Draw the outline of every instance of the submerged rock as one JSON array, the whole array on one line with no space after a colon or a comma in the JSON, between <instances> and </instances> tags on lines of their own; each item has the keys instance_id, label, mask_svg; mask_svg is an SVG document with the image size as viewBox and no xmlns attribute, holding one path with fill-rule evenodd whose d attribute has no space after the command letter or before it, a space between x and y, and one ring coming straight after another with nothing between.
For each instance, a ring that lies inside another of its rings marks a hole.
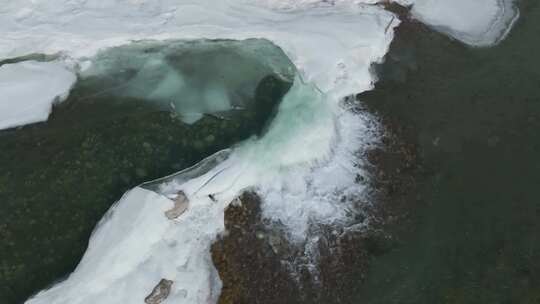
<instances>
[{"instance_id":1,"label":"submerged rock","mask_svg":"<svg viewBox=\"0 0 540 304\"><path fill-rule=\"evenodd\" d=\"M168 297L170 293L171 287L174 282L170 280L165 279L161 279L159 283L154 287L152 291L145 299L145 303L150 304L157 304L161 303L168 298Z\"/></svg>"}]
</instances>

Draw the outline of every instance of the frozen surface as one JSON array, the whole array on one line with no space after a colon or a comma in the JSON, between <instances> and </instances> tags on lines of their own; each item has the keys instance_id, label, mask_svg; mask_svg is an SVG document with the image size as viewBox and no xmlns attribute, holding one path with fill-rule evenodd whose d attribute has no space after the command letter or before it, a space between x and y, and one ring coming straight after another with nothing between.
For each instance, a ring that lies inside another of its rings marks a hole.
<instances>
[{"instance_id":1,"label":"frozen surface","mask_svg":"<svg viewBox=\"0 0 540 304\"><path fill-rule=\"evenodd\" d=\"M396 0L396 2L407 5L413 5L412 10L412 15L417 19L465 43L475 46L489 46L497 43L504 39L515 21L519 16L519 11L515 5L514 0L451 0L447 1L435 0Z\"/></svg>"},{"instance_id":2,"label":"frozen surface","mask_svg":"<svg viewBox=\"0 0 540 304\"><path fill-rule=\"evenodd\" d=\"M7 64L0 66L0 130L26 124L39 122L47 120L54 103L61 101L65 98L76 79L75 74L59 62L46 62L27 61L13 64Z\"/></svg>"},{"instance_id":3,"label":"frozen surface","mask_svg":"<svg viewBox=\"0 0 540 304\"><path fill-rule=\"evenodd\" d=\"M389 22L388 15L375 6L376 0L336 0L332 1L316 0L225 0L221 1L173 0L113 0L103 1L65 0L21 0L2 3L0 12L0 59L35 53L64 53L75 58L94 55L101 48L120 45L135 39L160 39L183 38L188 39L211 38L243 39L250 38L266 38L280 46L300 69L307 81L314 81L323 90L334 89L335 75L348 78L349 94L365 86L370 77L362 67L366 65L371 52L378 52L378 44L363 44L368 39L377 39L381 23ZM413 5L412 13L414 17L457 39L474 46L486 46L498 43L506 36L520 13L512 0L393 0L404 5ZM44 120L47 111L42 99L16 103L25 111L17 118L13 112L7 119L2 111L0 128ZM198 119L201 115L186 113L183 121L192 122ZM16 92L17 86L12 86L9 93L28 96L27 91ZM175 74L164 85L181 81ZM362 37L353 31L362 28ZM227 106L227 100L223 98L223 107ZM219 94L219 84L214 91ZM327 54L341 54L336 57Z\"/></svg>"},{"instance_id":4,"label":"frozen surface","mask_svg":"<svg viewBox=\"0 0 540 304\"><path fill-rule=\"evenodd\" d=\"M371 81L368 71L364 68L375 53L380 54L382 45L379 41L390 40L393 35L382 35L380 29L385 29L391 20L391 14L378 7L357 3L365 1L338 1L333 4L327 1L303 1L225 0L221 1L207 0L110 0L106 1L58 0L23 0L19 1L7 1L0 8L0 58L13 57L30 53L63 53L76 58L93 55L101 48L121 45L137 39L230 39L265 38L280 46L302 72L308 81L314 81L325 92L334 88L337 74L348 78L348 93L356 92Z\"/></svg>"},{"instance_id":5,"label":"frozen surface","mask_svg":"<svg viewBox=\"0 0 540 304\"><path fill-rule=\"evenodd\" d=\"M103 100L114 99L118 97L129 97L134 100L143 100L159 108L168 110L175 113L186 123L192 123L205 114L224 115L234 115L235 110L256 108L256 91L261 82L270 75L290 83L294 80L294 67L286 55L276 46L267 40L261 39L251 39L242 41L228 40L206 40L190 41L178 40L156 41L143 41L101 51L90 60L91 64L79 75L80 81L75 89L90 87L99 87L99 92L87 91L90 96L98 97Z\"/></svg>"},{"instance_id":6,"label":"frozen surface","mask_svg":"<svg viewBox=\"0 0 540 304\"><path fill-rule=\"evenodd\" d=\"M223 205L214 205L210 199L194 201L194 206L177 221L168 220L164 213L174 205L171 200L157 193L137 187L125 194L119 203L115 204L101 222L92 236L86 253L76 270L65 282L57 285L33 299L28 300L27 303L143 303L145 298L163 277L174 281L171 293L166 303L213 303L219 294L220 285L208 253L211 242L222 225L223 217Z\"/></svg>"}]
</instances>

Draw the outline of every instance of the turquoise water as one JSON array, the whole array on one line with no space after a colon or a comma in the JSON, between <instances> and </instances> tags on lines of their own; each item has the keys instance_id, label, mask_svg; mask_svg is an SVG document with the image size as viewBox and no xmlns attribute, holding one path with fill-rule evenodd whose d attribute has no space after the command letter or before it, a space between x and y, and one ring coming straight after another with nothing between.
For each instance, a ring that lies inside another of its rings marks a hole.
<instances>
[{"instance_id":1,"label":"turquoise water","mask_svg":"<svg viewBox=\"0 0 540 304\"><path fill-rule=\"evenodd\" d=\"M520 1L521 18L508 38L496 47L484 49L470 48L416 24L405 24L399 30L386 64L378 68L383 80L372 93L366 94L363 99L384 115L413 130L413 141L417 142L422 156L424 169L417 181L419 185L418 201L410 201L411 223L391 228L399 239L391 250L373 260L365 283L357 296L358 303L540 303L540 58L540 4L536 1Z\"/></svg>"},{"instance_id":2,"label":"turquoise water","mask_svg":"<svg viewBox=\"0 0 540 304\"><path fill-rule=\"evenodd\" d=\"M193 165L203 158L252 136L260 135L272 118L281 99L289 89L294 75L293 67L281 50L265 40L250 40L242 42L222 41L204 41L194 42L174 41L163 43L143 42L102 52L94 60L94 65L82 72L67 101L55 107L48 122L0 132L0 218L0 304L20 303L29 296L71 272L85 251L89 236L95 225L111 205L127 190L143 182L165 176ZM215 85L207 87L199 83L206 78L214 80ZM195 119L184 119L186 109L197 114ZM183 90L177 90L180 77L187 84ZM199 99L204 106L196 108ZM161 88L160 83L172 84Z\"/></svg>"},{"instance_id":3,"label":"turquoise water","mask_svg":"<svg viewBox=\"0 0 540 304\"><path fill-rule=\"evenodd\" d=\"M163 111L169 111L180 120L188 124L192 124L207 115L230 119L239 114L267 112L271 110L273 103L264 104L260 99L256 105L253 101L259 85L263 80L271 75L282 81L292 82L294 78L294 69L292 64L280 49L266 40L249 39L242 41L216 41L208 40L186 41L143 41L102 51L90 60L94 63L80 73L80 80L71 94L72 99L78 102L101 102L110 103L112 99L116 104L140 101Z\"/></svg>"}]
</instances>

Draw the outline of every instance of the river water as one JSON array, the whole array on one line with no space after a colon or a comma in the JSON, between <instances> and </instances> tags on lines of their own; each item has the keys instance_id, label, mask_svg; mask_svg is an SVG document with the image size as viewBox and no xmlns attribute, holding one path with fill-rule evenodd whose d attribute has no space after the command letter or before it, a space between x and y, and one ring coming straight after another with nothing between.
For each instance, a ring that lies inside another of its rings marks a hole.
<instances>
[{"instance_id":1,"label":"river water","mask_svg":"<svg viewBox=\"0 0 540 304\"><path fill-rule=\"evenodd\" d=\"M412 140L418 143L424 167L417 181L420 185L417 202L411 201L412 223L391 228L399 238L392 250L373 260L366 282L358 294L358 303L540 303L540 162L540 60L536 55L540 50L540 2L524 0L519 3L522 15L507 39L493 48L470 48L415 23L405 23L399 29L386 63L378 67L382 80L375 90L362 98L379 112L413 131Z\"/></svg>"}]
</instances>

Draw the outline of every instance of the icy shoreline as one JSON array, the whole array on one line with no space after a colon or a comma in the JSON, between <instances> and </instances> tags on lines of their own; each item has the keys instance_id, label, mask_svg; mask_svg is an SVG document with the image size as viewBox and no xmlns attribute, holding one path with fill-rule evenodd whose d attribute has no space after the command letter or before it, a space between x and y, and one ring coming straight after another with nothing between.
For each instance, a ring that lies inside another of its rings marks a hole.
<instances>
[{"instance_id":1,"label":"icy shoreline","mask_svg":"<svg viewBox=\"0 0 540 304\"><path fill-rule=\"evenodd\" d=\"M435 29L467 44L478 47L487 47L492 46L500 42L507 36L516 20L519 18L519 11L515 4L515 0L479 0L475 1L463 0L444 1L432 0L396 0L396 2L405 5L412 5L411 13L413 17Z\"/></svg>"},{"instance_id":2,"label":"icy shoreline","mask_svg":"<svg viewBox=\"0 0 540 304\"><path fill-rule=\"evenodd\" d=\"M349 26L354 24L367 29L370 24L357 20L355 16L378 15L385 17L372 19L374 23L387 22L387 31L392 21L388 19L388 13L382 11L376 0L337 0L332 2L316 0L290 1L260 0L228 0L216 5L210 2L165 0L160 2L140 1L107 1L98 5L84 1L57 1L41 2L26 0L9 3L0 9L0 34L4 37L0 41L0 58L11 58L34 53L63 54L68 61L52 63L22 62L0 66L0 108L0 130L46 120L53 103L63 99L73 84L75 76L74 63L84 69L90 63L84 58L92 56L101 49L120 45L141 39L231 39L266 38L280 46L300 69L307 82L312 81L324 91L341 91L338 95L344 96L358 92L371 80L362 67L370 64L361 57L378 50L370 50L368 45L355 45L348 39L356 39ZM393 0L398 4L412 7L411 13L412 17L464 43L478 47L491 46L503 41L520 15L514 0L448 1L420 0ZM32 92L45 89L49 90L37 100L31 100ZM16 88L15 82L19 84L25 82L26 87L33 86L31 90ZM271 28L260 22L258 17L271 22ZM348 78L344 88L337 88L345 83L335 79ZM337 54L339 59L335 60L325 53ZM345 19L335 23L336 15L340 15ZM56 75L57 81L53 82L52 74ZM328 34L335 34L341 37L332 37ZM331 29L339 24L341 28ZM367 49L367 54L361 52ZM14 76L19 78L7 79Z\"/></svg>"},{"instance_id":3,"label":"icy shoreline","mask_svg":"<svg viewBox=\"0 0 540 304\"><path fill-rule=\"evenodd\" d=\"M393 37L392 28L399 23L391 14L378 7L343 3L338 5L281 11L239 2L217 5L210 0L184 5L180 20L188 25L171 26L170 33L155 35L144 34L144 38L208 38L231 39L266 38L281 47L298 68L299 76L279 107L278 113L264 137L248 141L233 150L228 158L206 174L180 183L173 180L158 191L169 196L182 189L190 199L190 209L178 219L170 222L162 212L173 204L167 197L139 188L128 192L96 229L90 241L89 248L75 272L65 281L33 297L26 303L113 303L142 301L161 279L173 280L168 301L180 303L214 303L219 295L220 283L210 257L210 246L217 236L224 231L224 210L243 189L259 186L271 213L267 216L293 220L288 226L301 236L309 220L316 218L330 222L341 219L344 214L333 202L341 189L345 190L357 174L362 174L362 168L349 169L355 165L350 145L357 149L375 140L365 119L355 120L338 104L344 96L371 88L374 82L369 69L371 63L382 60ZM114 39L81 42L86 36L81 32L79 39L71 39L72 46L49 41L46 49L51 52L57 47L73 58L89 56L102 47L124 43L130 34ZM298 218L293 210L275 204L291 200L296 201L288 206L306 210L304 218ZM127 20L122 20L117 29L120 33ZM360 195L363 189L354 189L355 195ZM185 20L194 17L206 20ZM202 9L210 15L205 18ZM112 10L127 14L125 10Z\"/></svg>"}]
</instances>

